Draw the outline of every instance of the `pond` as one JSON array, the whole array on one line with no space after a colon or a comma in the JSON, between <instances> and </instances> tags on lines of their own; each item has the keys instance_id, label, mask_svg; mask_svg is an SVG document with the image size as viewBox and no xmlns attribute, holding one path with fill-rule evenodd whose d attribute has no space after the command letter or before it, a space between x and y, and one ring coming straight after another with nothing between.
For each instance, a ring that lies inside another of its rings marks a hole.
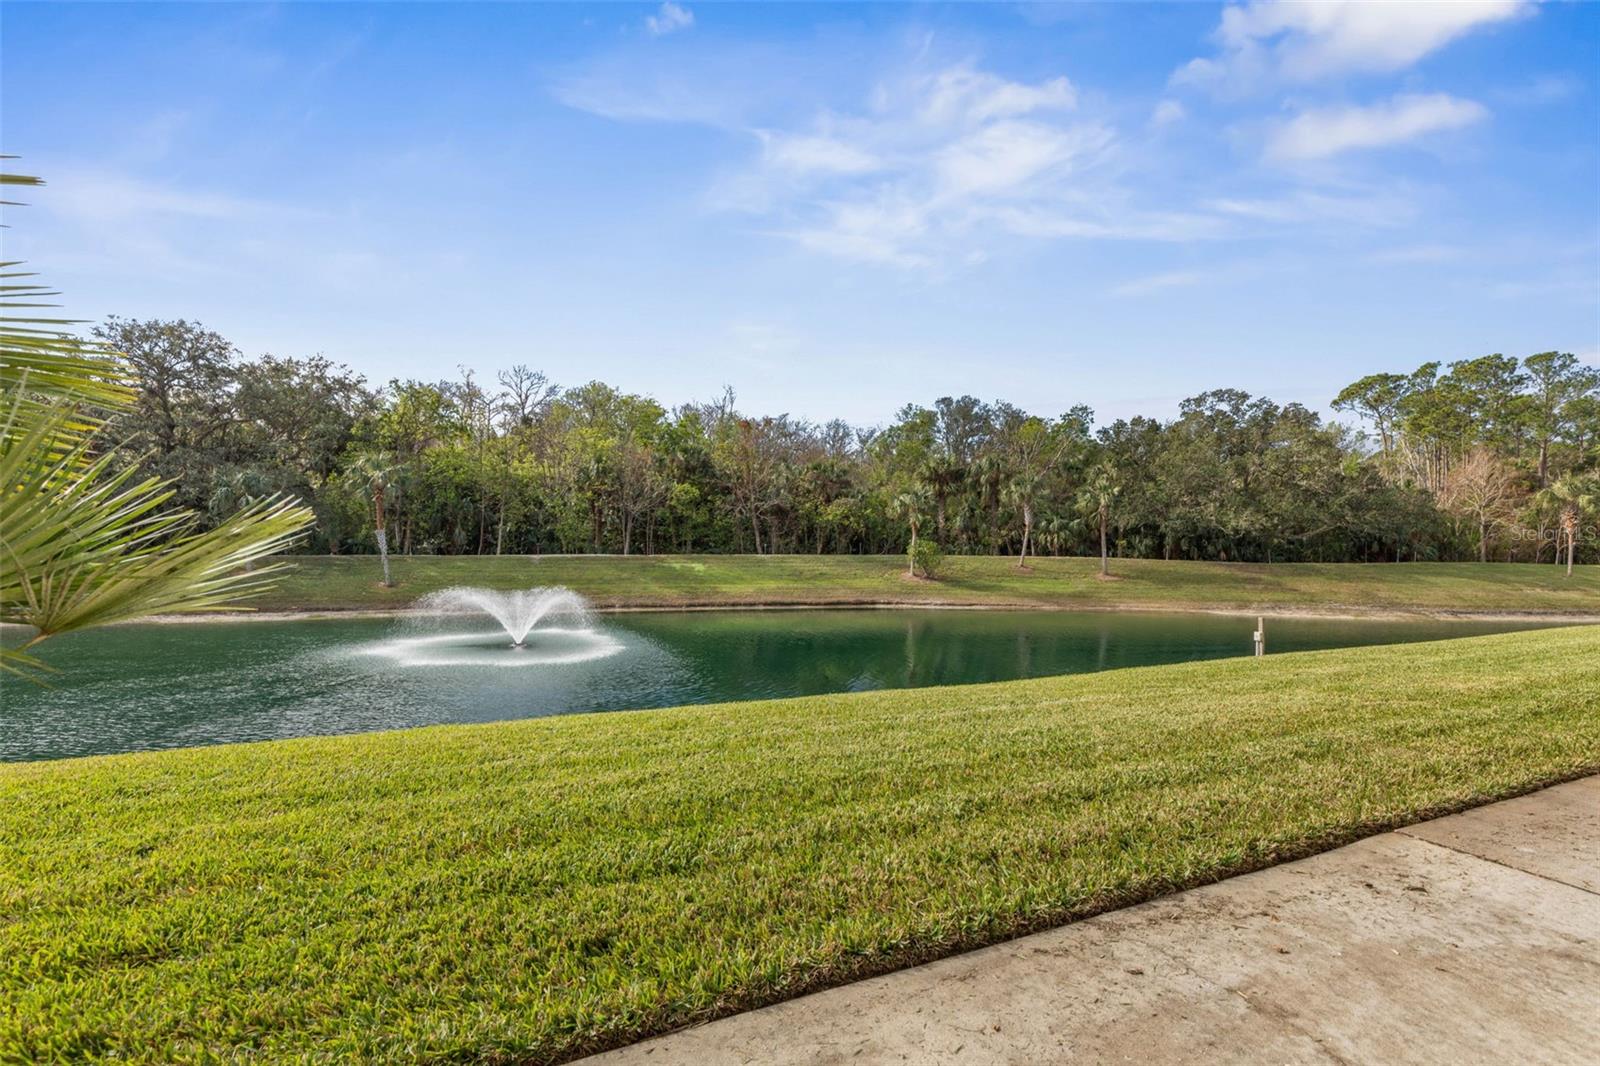
<instances>
[{"instance_id":1,"label":"pond","mask_svg":"<svg viewBox=\"0 0 1600 1066\"><path fill-rule=\"evenodd\" d=\"M787 696L993 681L1251 654L1254 618L1223 615L935 610L758 610L611 614L584 626L534 629L525 648L512 648L503 631L479 621L354 619L137 624L65 636L40 646L41 658L61 670L46 689L7 677L0 720L0 760L29 760L288 737ZM1269 619L1269 652L1428 640L1530 628L1531 624L1410 620Z\"/></svg>"}]
</instances>

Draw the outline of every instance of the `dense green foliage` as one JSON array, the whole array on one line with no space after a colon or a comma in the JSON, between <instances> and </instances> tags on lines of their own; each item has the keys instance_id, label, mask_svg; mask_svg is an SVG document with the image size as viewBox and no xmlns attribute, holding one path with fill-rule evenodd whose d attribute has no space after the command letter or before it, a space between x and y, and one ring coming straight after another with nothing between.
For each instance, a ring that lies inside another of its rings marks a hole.
<instances>
[{"instance_id":1,"label":"dense green foliage","mask_svg":"<svg viewBox=\"0 0 1600 1066\"><path fill-rule=\"evenodd\" d=\"M1526 564L1433 563L1384 566L1297 563L1261 564L1143 560L1120 560L1113 580L1099 580L1097 559L1044 557L1022 571L1010 559L982 556L947 556L940 562L937 581L908 581L906 556L725 555L577 556L413 556L395 560L393 587L381 586L373 560L353 557L300 557L255 604L266 611L400 610L430 592L462 584L511 590L537 585L570 587L601 607L900 604L997 605L1067 608L1275 609L1367 612L1600 614L1600 567L1579 568L1570 579L1555 567Z\"/></svg>"},{"instance_id":2,"label":"dense green foliage","mask_svg":"<svg viewBox=\"0 0 1600 1066\"><path fill-rule=\"evenodd\" d=\"M393 381L377 392L327 359L243 358L226 340L192 323L110 320L99 334L131 359L142 381L138 410L117 420L117 431L150 472L177 479L183 502L220 520L249 499L282 490L309 500L320 517L313 552L372 552L380 503L388 548L399 554L719 552L892 554L907 551L913 527L951 554L1098 555L1103 531L1108 556L1270 561L1497 559L1552 562L1569 530L1580 562L1600 558L1592 477L1600 458L1600 373L1556 352L1521 361L1496 356L1364 379L1340 395L1335 406L1372 422L1374 441L1306 410L1223 388L1185 401L1173 422L1136 418L1096 427L1086 406L1049 418L964 396L905 408L890 425L869 429L739 413L732 397L673 409L597 382L562 390L522 366L499 376L499 383Z\"/></svg>"},{"instance_id":3,"label":"dense green foliage","mask_svg":"<svg viewBox=\"0 0 1600 1066\"><path fill-rule=\"evenodd\" d=\"M1024 682L547 719L0 767L0 1059L547 1061L989 941L1327 847L1403 822L1600 769L1600 674L1574 665L1600 660L1600 628L1575 628L1441 642L1156 667Z\"/></svg>"}]
</instances>

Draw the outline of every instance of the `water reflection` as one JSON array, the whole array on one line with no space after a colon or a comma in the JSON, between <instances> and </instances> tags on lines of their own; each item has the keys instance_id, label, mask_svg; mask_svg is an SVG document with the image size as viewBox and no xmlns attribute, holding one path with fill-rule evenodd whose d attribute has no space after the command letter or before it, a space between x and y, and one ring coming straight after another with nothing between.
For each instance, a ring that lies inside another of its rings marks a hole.
<instances>
[{"instance_id":1,"label":"water reflection","mask_svg":"<svg viewBox=\"0 0 1600 1066\"><path fill-rule=\"evenodd\" d=\"M979 682L1249 654L1253 617L1046 612L864 610L707 612L608 615L586 626L543 628L520 650L472 618L408 624L372 619L141 625L70 635L42 645L44 659L63 670L48 689L7 681L0 723L0 760L32 759L433 724L915 686ZM1273 652L1430 639L1529 628L1526 624L1282 619L1272 623Z\"/></svg>"}]
</instances>

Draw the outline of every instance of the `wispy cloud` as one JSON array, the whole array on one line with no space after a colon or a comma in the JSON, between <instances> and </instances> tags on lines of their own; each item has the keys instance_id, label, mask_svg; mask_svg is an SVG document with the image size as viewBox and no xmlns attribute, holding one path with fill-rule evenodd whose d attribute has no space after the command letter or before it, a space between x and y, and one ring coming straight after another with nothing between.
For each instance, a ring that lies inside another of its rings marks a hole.
<instances>
[{"instance_id":1,"label":"wispy cloud","mask_svg":"<svg viewBox=\"0 0 1600 1066\"><path fill-rule=\"evenodd\" d=\"M1109 295L1118 298L1127 298L1141 296L1158 291L1200 285L1213 275L1202 271L1171 271L1134 279L1111 288Z\"/></svg>"},{"instance_id":2,"label":"wispy cloud","mask_svg":"<svg viewBox=\"0 0 1600 1066\"><path fill-rule=\"evenodd\" d=\"M1457 246L1444 244L1419 244L1385 249L1373 253L1368 257L1374 262L1392 264L1434 264L1460 260L1465 254L1464 250Z\"/></svg>"},{"instance_id":3,"label":"wispy cloud","mask_svg":"<svg viewBox=\"0 0 1600 1066\"><path fill-rule=\"evenodd\" d=\"M1151 123L1158 127L1164 127L1182 121L1186 116L1187 112L1182 103L1173 99L1163 99L1153 110L1151 116Z\"/></svg>"},{"instance_id":4,"label":"wispy cloud","mask_svg":"<svg viewBox=\"0 0 1600 1066\"><path fill-rule=\"evenodd\" d=\"M925 121L937 123L953 120L978 122L1044 111L1068 111L1076 108L1077 92L1067 78L1059 77L1034 85L1016 82L974 69L964 63L942 71L917 87L928 94L919 111Z\"/></svg>"},{"instance_id":5,"label":"wispy cloud","mask_svg":"<svg viewBox=\"0 0 1600 1066\"><path fill-rule=\"evenodd\" d=\"M1357 226L1379 229L1402 226L1412 221L1417 213L1416 196L1404 184L1378 189L1350 189L1335 191L1296 189L1275 196L1214 198L1203 202L1203 208L1234 219L1266 226L1280 226L1302 231L1306 226L1319 225L1342 227Z\"/></svg>"},{"instance_id":6,"label":"wispy cloud","mask_svg":"<svg viewBox=\"0 0 1600 1066\"><path fill-rule=\"evenodd\" d=\"M1172 96L1149 103L1146 119L1101 92L1085 94L1064 73L1031 78L1007 77L971 59L936 54L932 36L921 35L899 54L872 55L850 87L818 92L815 59L760 44L706 50L693 61L667 63L645 47L618 52L571 71L555 88L563 103L617 120L691 123L714 127L750 145L744 155L708 176L707 206L751 219L750 229L826 256L938 273L977 263L1027 243L1085 241L1188 243L1290 230L1398 227L1417 217L1415 190L1402 177L1356 182L1329 167L1241 168L1199 187L1170 179L1195 163L1191 141L1162 132L1180 122L1203 128L1213 108L1191 119L1187 102ZM1269 162L1315 162L1480 122L1488 112L1476 102L1436 93L1403 95L1370 106L1313 108L1262 124ZM1333 56L1374 17L1337 10L1325 24L1310 19L1297 36L1322 41ZM1482 10L1472 19L1447 20L1413 40L1439 42L1491 17ZM1233 28L1229 39L1254 40L1251 31ZM1261 47L1288 45L1268 33Z\"/></svg>"},{"instance_id":7,"label":"wispy cloud","mask_svg":"<svg viewBox=\"0 0 1600 1066\"><path fill-rule=\"evenodd\" d=\"M654 36L662 36L691 27L694 23L694 15L690 10L670 0L665 0L655 14L646 17L645 24L647 31Z\"/></svg>"},{"instance_id":8,"label":"wispy cloud","mask_svg":"<svg viewBox=\"0 0 1600 1066\"><path fill-rule=\"evenodd\" d=\"M620 119L697 122L740 131L754 140L760 150L743 166L715 183L712 206L761 217L760 229L822 254L903 267L936 267L975 261L984 256L984 243L998 237L1079 237L1145 238L1165 224L1160 217L1109 217L1104 205L1127 197L1092 195L1110 184L1119 139L1107 121L1079 113L1077 89L1065 75L1032 81L1006 79L969 62L955 62L882 76L854 108L774 116L777 121L739 122L712 101L736 94L668 90L654 76L633 80L582 73L558 87L558 95L569 105Z\"/></svg>"},{"instance_id":9,"label":"wispy cloud","mask_svg":"<svg viewBox=\"0 0 1600 1066\"><path fill-rule=\"evenodd\" d=\"M1402 94L1380 104L1305 110L1277 129L1268 142L1266 152L1269 158L1283 162L1322 159L1349 151L1402 144L1433 132L1459 129L1487 119L1489 113L1481 104L1441 93L1421 95Z\"/></svg>"},{"instance_id":10,"label":"wispy cloud","mask_svg":"<svg viewBox=\"0 0 1600 1066\"><path fill-rule=\"evenodd\" d=\"M690 38L669 49L634 44L588 58L555 73L550 86L553 96L565 106L614 120L698 124L742 133L778 113L788 114L791 98L801 94L808 65L805 53L783 42L745 42L736 47L719 47Z\"/></svg>"},{"instance_id":11,"label":"wispy cloud","mask_svg":"<svg viewBox=\"0 0 1600 1066\"><path fill-rule=\"evenodd\" d=\"M1032 83L1005 79L965 63L883 82L859 112L817 115L807 127L787 132L763 131L764 153L743 184L766 189L765 208L781 218L772 230L808 249L836 256L908 267L942 267L981 260L996 239L1006 237L1127 236L1112 219L1075 216L1074 207L1086 190L1110 182L1119 139L1107 122L1077 113L1077 91L1065 76Z\"/></svg>"},{"instance_id":12,"label":"wispy cloud","mask_svg":"<svg viewBox=\"0 0 1600 1066\"><path fill-rule=\"evenodd\" d=\"M59 227L57 241L84 249L75 256L51 255L50 263L76 269L104 270L133 262L148 277L192 281L242 276L264 267L282 277L308 280L336 289L373 285L394 274L395 255L365 247L350 233L350 216L290 201L260 199L158 181L120 171L79 169L67 164L50 164L52 178L36 201L42 218Z\"/></svg>"},{"instance_id":13,"label":"wispy cloud","mask_svg":"<svg viewBox=\"0 0 1600 1066\"><path fill-rule=\"evenodd\" d=\"M1529 15L1535 6L1527 0L1384 0L1325 0L1297 3L1251 0L1224 8L1220 24L1212 36L1218 47L1214 55L1196 58L1173 72L1172 83L1238 94L1274 84L1304 83L1348 73L1388 73L1405 69L1471 31Z\"/></svg>"},{"instance_id":14,"label":"wispy cloud","mask_svg":"<svg viewBox=\"0 0 1600 1066\"><path fill-rule=\"evenodd\" d=\"M982 261L1000 241L1077 239L1163 241L1202 239L1217 235L1226 221L1189 212L1140 208L1122 183L1121 140L1109 120L1080 112L1077 88L1063 75L1032 82L1004 78L965 61L882 77L855 108L823 110L746 130L760 150L745 166L716 183L713 206L761 217L761 230L823 255L900 267L942 269ZM611 95L601 111L614 116L647 117L657 110L620 103ZM702 113L701 105L686 99L674 118ZM567 94L567 102L593 107L593 97Z\"/></svg>"},{"instance_id":15,"label":"wispy cloud","mask_svg":"<svg viewBox=\"0 0 1600 1066\"><path fill-rule=\"evenodd\" d=\"M53 214L81 224L119 223L139 220L152 221L165 217L218 220L236 220L265 217L277 210L276 205L231 195L155 183L117 173L64 170L52 178L48 203Z\"/></svg>"},{"instance_id":16,"label":"wispy cloud","mask_svg":"<svg viewBox=\"0 0 1600 1066\"><path fill-rule=\"evenodd\" d=\"M1487 290L1492 297L1498 300L1527 300L1537 298L1556 298L1593 306L1600 298L1600 286L1593 277L1567 276L1563 275L1544 278L1524 279L1494 283Z\"/></svg>"},{"instance_id":17,"label":"wispy cloud","mask_svg":"<svg viewBox=\"0 0 1600 1066\"><path fill-rule=\"evenodd\" d=\"M1491 97L1496 103L1520 107L1536 107L1562 102L1579 94L1583 88L1583 81L1572 73L1540 74L1520 84L1501 87L1492 91Z\"/></svg>"},{"instance_id":18,"label":"wispy cloud","mask_svg":"<svg viewBox=\"0 0 1600 1066\"><path fill-rule=\"evenodd\" d=\"M763 130L756 133L764 145L763 163L772 169L800 174L864 174L882 169L886 163L869 150L847 140L825 134L791 134Z\"/></svg>"}]
</instances>

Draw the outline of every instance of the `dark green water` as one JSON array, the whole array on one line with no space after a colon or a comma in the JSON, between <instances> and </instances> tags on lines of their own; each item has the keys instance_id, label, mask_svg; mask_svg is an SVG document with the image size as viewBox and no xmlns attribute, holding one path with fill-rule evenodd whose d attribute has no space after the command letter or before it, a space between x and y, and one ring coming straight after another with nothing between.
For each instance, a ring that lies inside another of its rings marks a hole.
<instances>
[{"instance_id":1,"label":"dark green water","mask_svg":"<svg viewBox=\"0 0 1600 1066\"><path fill-rule=\"evenodd\" d=\"M610 615L597 620L593 629L535 630L526 649L514 649L493 623L338 620L138 625L70 635L41 646L42 658L62 670L49 690L5 678L0 716L0 760L25 760L460 722L865 690L983 682L1250 654L1254 618L1203 615L1030 612L864 610L704 612ZM1269 619L1269 651L1275 652L1438 639L1531 627L1498 623Z\"/></svg>"}]
</instances>

